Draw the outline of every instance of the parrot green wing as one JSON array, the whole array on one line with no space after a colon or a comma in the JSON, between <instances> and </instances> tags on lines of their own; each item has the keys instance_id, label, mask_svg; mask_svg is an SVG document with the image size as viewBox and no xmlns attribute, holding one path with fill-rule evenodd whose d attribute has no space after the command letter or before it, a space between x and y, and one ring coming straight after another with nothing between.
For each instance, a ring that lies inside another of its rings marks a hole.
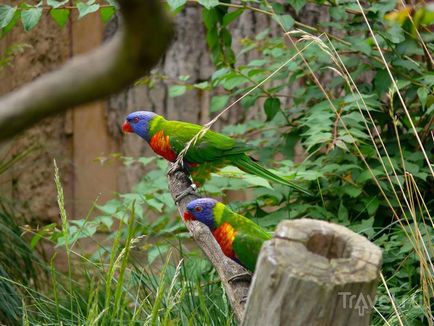
<instances>
[{"instance_id":1,"label":"parrot green wing","mask_svg":"<svg viewBox=\"0 0 434 326\"><path fill-rule=\"evenodd\" d=\"M209 174L226 165L232 165L237 167L243 171L298 190L310 195L310 192L292 181L287 180L273 173L252 160L246 153L254 148L242 142L237 141L225 135L215 132L209 130L198 140L196 144L192 145L183 158L189 163L203 165L205 162L206 166L190 166L193 179L200 184L209 178ZM202 127L198 125L180 121L169 121L160 116L154 118L150 126L150 133L151 139L150 144L154 151L168 160L173 161L191 139L201 131ZM153 146L154 137L158 137L157 138Z\"/></svg>"},{"instance_id":2,"label":"parrot green wing","mask_svg":"<svg viewBox=\"0 0 434 326\"><path fill-rule=\"evenodd\" d=\"M249 219L230 210L227 206L224 206L223 210L217 220L219 226L224 223L228 223L233 227L236 232L232 247L236 257L245 267L252 271L254 270L259 252L264 241L271 239L271 234Z\"/></svg>"},{"instance_id":3,"label":"parrot green wing","mask_svg":"<svg viewBox=\"0 0 434 326\"><path fill-rule=\"evenodd\" d=\"M249 270L254 271L259 253L262 246L265 241L270 239L272 236L263 237L262 234L254 232L249 232L246 230L237 231L235 238L232 244L234 253L237 259Z\"/></svg>"},{"instance_id":4,"label":"parrot green wing","mask_svg":"<svg viewBox=\"0 0 434 326\"><path fill-rule=\"evenodd\" d=\"M191 163L198 163L221 160L228 156L239 154L252 150L252 147L219 133L211 131L207 131L205 135L193 146L188 151L185 156L186 160ZM189 123L178 121L165 121L163 126L162 126L165 133L169 138L171 148L177 153L181 152L189 141L203 128L201 126Z\"/></svg>"}]
</instances>

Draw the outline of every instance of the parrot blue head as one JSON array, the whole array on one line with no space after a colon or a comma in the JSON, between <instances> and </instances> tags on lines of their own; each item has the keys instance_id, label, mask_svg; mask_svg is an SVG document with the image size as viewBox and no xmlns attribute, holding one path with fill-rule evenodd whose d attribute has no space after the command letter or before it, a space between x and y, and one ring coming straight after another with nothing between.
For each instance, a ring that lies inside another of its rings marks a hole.
<instances>
[{"instance_id":1,"label":"parrot blue head","mask_svg":"<svg viewBox=\"0 0 434 326\"><path fill-rule=\"evenodd\" d=\"M137 112L130 113L127 117L125 121L122 126L122 130L125 132L134 133L145 139L148 143L150 138L149 135L150 121L158 115L154 113L149 111L135 111Z\"/></svg>"},{"instance_id":2,"label":"parrot blue head","mask_svg":"<svg viewBox=\"0 0 434 326\"><path fill-rule=\"evenodd\" d=\"M197 220L207 225L212 231L215 227L214 208L217 203L216 199L208 198L200 198L192 201L187 205L186 210L184 214L184 220Z\"/></svg>"}]
</instances>

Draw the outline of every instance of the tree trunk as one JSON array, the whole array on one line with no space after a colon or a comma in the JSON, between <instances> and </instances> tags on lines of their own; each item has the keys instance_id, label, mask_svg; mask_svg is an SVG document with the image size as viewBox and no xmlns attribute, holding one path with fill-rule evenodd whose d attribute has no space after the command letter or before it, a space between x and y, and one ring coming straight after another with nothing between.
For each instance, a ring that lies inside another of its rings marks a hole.
<instances>
[{"instance_id":1,"label":"tree trunk","mask_svg":"<svg viewBox=\"0 0 434 326\"><path fill-rule=\"evenodd\" d=\"M285 325L298 326L309 325L334 326L345 325L360 326L369 325L371 310L373 306L381 264L381 250L365 238L339 225L317 220L302 219L291 221L284 221L279 224L272 240L266 242L261 250L249 294L243 325Z\"/></svg>"}]
</instances>

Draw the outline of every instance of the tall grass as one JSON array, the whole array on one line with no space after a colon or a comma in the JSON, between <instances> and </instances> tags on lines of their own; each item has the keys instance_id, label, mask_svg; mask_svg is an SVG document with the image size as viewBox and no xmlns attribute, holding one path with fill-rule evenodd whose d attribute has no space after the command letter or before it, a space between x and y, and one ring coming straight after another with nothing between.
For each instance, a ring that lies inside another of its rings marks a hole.
<instances>
[{"instance_id":1,"label":"tall grass","mask_svg":"<svg viewBox=\"0 0 434 326\"><path fill-rule=\"evenodd\" d=\"M125 223L121 223L113 241L111 247L100 247L105 254L94 260L88 259L81 253L74 250L71 242L65 241L64 249L67 260L67 273L61 273L56 270L54 256L50 266L44 266L50 270L50 281L42 292L36 289L33 284L12 278L0 268L0 296L2 311L7 309L8 315L0 314L1 321L8 324L41 325L174 325L182 324L191 325L233 325L235 322L221 285L211 265L195 254L190 254L178 241L166 255L161 254L159 261L161 265L149 265L138 247L140 240L134 235L137 228L134 209L125 213ZM55 167L55 182L57 187L59 208L62 218L63 236L68 237L69 224L64 207L63 192L58 169ZM124 241L122 235L125 231L127 236Z\"/></svg>"},{"instance_id":2,"label":"tall grass","mask_svg":"<svg viewBox=\"0 0 434 326\"><path fill-rule=\"evenodd\" d=\"M23 220L23 218L12 201L0 195L0 323L3 323L12 325L19 322L23 318L22 299L20 289L21 284L25 286L30 286L36 289L41 289L44 271L41 267L42 260L37 256L27 242L23 239L20 224ZM14 156L10 155L7 150L3 150L0 159L0 176L6 172L35 151L37 147L31 147Z\"/></svg>"}]
</instances>

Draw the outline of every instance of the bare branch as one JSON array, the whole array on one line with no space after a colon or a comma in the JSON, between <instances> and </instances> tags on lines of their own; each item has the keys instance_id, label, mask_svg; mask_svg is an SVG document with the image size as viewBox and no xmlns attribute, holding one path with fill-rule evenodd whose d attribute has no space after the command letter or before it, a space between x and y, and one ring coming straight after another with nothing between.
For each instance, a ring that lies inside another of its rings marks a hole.
<instances>
[{"instance_id":1,"label":"bare branch","mask_svg":"<svg viewBox=\"0 0 434 326\"><path fill-rule=\"evenodd\" d=\"M215 267L225 288L225 290L238 322L241 322L243 315L245 302L248 293L250 282L244 281L228 282L231 277L247 272L244 268L225 256L208 228L203 224L197 221L185 223L195 241ZM169 188L173 198L189 188L191 184L188 174L183 171L176 170L175 172L168 174ZM199 195L190 195L185 197L177 204L180 215L182 217L187 205L190 201L200 197Z\"/></svg>"},{"instance_id":2,"label":"bare branch","mask_svg":"<svg viewBox=\"0 0 434 326\"><path fill-rule=\"evenodd\" d=\"M60 69L42 76L27 85L0 98L0 140L8 138L20 132L48 116L62 112L69 108L105 97L121 90L148 72L157 62L168 46L173 34L172 23L164 11L159 0L118 0L123 21L122 27L112 39L97 49L88 54L76 57L69 61Z\"/></svg>"}]
</instances>

